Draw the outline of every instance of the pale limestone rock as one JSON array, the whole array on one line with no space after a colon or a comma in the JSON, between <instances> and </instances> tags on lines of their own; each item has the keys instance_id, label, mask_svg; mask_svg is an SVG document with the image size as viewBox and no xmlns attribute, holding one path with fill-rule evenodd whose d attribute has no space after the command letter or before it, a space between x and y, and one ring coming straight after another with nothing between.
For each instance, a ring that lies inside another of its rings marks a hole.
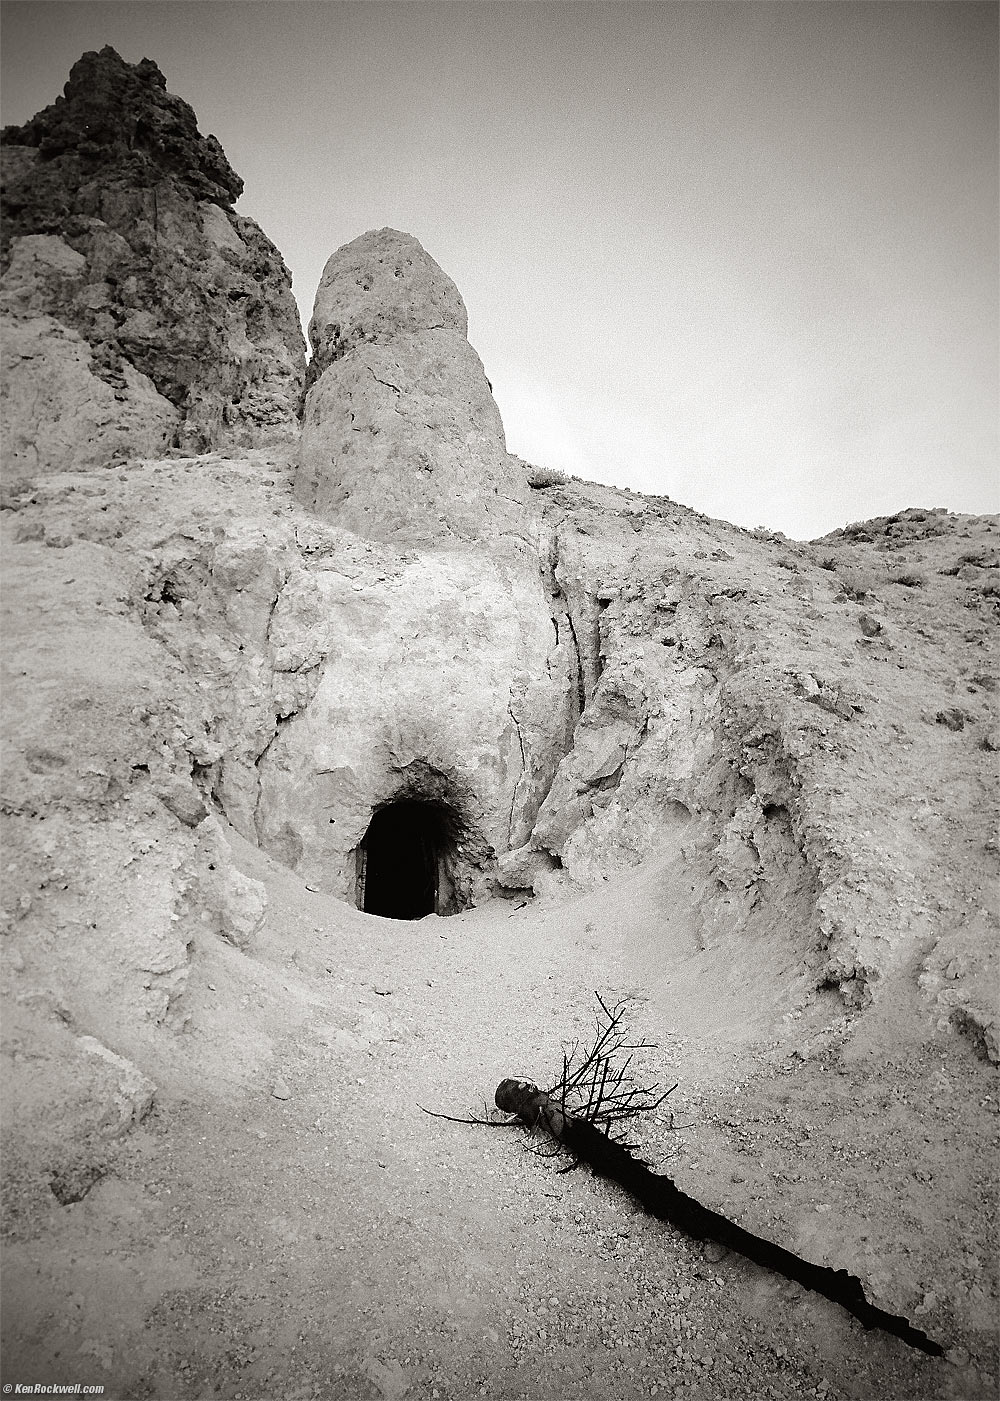
<instances>
[{"instance_id":1,"label":"pale limestone rock","mask_svg":"<svg viewBox=\"0 0 1000 1401\"><path fill-rule=\"evenodd\" d=\"M497 861L497 878L500 885L509 890L530 890L537 894L542 893L546 882L557 864L551 853L525 845L499 855Z\"/></svg>"},{"instance_id":2,"label":"pale limestone rock","mask_svg":"<svg viewBox=\"0 0 1000 1401\"><path fill-rule=\"evenodd\" d=\"M385 229L356 240L329 259L311 328L316 354L298 459L295 494L306 507L364 541L383 544L356 569L293 574L279 597L268 633L274 668L287 679L275 689L281 714L289 719L261 761L256 829L267 849L322 887L354 900L359 846L376 809L399 798L433 799L447 805L457 825L450 869L453 902L460 908L492 887L496 855L524 842L578 714L576 644L569 626L554 625L536 554L524 475L505 451L502 423L481 364L466 338L466 314L456 287L412 237Z\"/></svg>"},{"instance_id":3,"label":"pale limestone rock","mask_svg":"<svg viewBox=\"0 0 1000 1401\"><path fill-rule=\"evenodd\" d=\"M267 908L267 897L265 888L262 883L227 865L223 871L221 882L220 931L226 941L245 952L253 948L256 936L263 926Z\"/></svg>"},{"instance_id":4,"label":"pale limestone rock","mask_svg":"<svg viewBox=\"0 0 1000 1401\"><path fill-rule=\"evenodd\" d=\"M239 236L223 209L219 205L206 201L200 201L197 207L202 231L206 240L220 251L227 250L243 260L247 255L247 246Z\"/></svg>"},{"instance_id":5,"label":"pale limestone rock","mask_svg":"<svg viewBox=\"0 0 1000 1401\"><path fill-rule=\"evenodd\" d=\"M37 986L4 1001L4 1033L9 1047L25 1049L5 1056L3 1111L4 1148L3 1163L5 1215L9 1226L53 1205L80 1201L108 1170L116 1152L116 1144L145 1119L155 1100L157 1085L130 1058L112 1051L99 1037L71 1033L67 1006L56 992Z\"/></svg>"},{"instance_id":6,"label":"pale limestone rock","mask_svg":"<svg viewBox=\"0 0 1000 1401\"><path fill-rule=\"evenodd\" d=\"M157 785L157 795L168 811L187 827L196 827L206 816L208 810L193 784L171 773Z\"/></svg>"},{"instance_id":7,"label":"pale limestone rock","mask_svg":"<svg viewBox=\"0 0 1000 1401\"><path fill-rule=\"evenodd\" d=\"M0 304L4 309L18 314L43 313L49 309L53 301L52 282L84 282L88 260L57 235L39 234L14 238L11 242L10 261L0 288Z\"/></svg>"},{"instance_id":8,"label":"pale limestone rock","mask_svg":"<svg viewBox=\"0 0 1000 1401\"><path fill-rule=\"evenodd\" d=\"M964 911L954 925L946 930L923 959L923 971L917 980L922 992L931 999L949 1023L967 1034L984 1057L994 1064L1000 1063L1000 1000L998 996L1000 961L997 936L1000 922L995 913L985 908L973 908Z\"/></svg>"},{"instance_id":9,"label":"pale limestone rock","mask_svg":"<svg viewBox=\"0 0 1000 1401\"><path fill-rule=\"evenodd\" d=\"M200 934L208 930L246 954L253 951L266 917L268 902L266 889L262 883L240 870L235 863L231 840L240 840L212 813L199 825L196 858L191 864L192 879L189 896L191 912L197 916Z\"/></svg>"}]
</instances>

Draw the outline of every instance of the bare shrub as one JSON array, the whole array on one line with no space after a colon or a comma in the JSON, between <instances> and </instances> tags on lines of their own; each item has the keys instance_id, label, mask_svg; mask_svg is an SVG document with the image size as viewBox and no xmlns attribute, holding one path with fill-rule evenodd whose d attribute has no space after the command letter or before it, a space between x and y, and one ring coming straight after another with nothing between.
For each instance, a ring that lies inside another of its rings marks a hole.
<instances>
[{"instance_id":1,"label":"bare shrub","mask_svg":"<svg viewBox=\"0 0 1000 1401\"><path fill-rule=\"evenodd\" d=\"M527 473L527 481L530 488L535 489L544 489L549 487L566 483L569 479L568 474L558 469L546 467L541 467L526 463Z\"/></svg>"}]
</instances>

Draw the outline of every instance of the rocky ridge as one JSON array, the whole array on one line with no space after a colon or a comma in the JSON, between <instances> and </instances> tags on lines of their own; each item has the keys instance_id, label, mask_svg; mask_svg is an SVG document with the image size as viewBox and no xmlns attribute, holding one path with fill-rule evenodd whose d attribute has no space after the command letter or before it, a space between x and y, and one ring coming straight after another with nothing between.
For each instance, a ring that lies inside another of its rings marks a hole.
<instances>
[{"instance_id":1,"label":"rocky ridge","mask_svg":"<svg viewBox=\"0 0 1000 1401\"><path fill-rule=\"evenodd\" d=\"M129 65L110 47L86 54L74 65L62 97L22 126L3 131L2 189L5 212L0 266L6 364L4 407L7 473L33 474L53 466L61 470L174 447L190 450L262 443L296 432L304 377L304 349L288 272L277 251L255 223L232 208L243 187L214 136L202 137L190 105L166 91L165 79L152 61Z\"/></svg>"},{"instance_id":2,"label":"rocky ridge","mask_svg":"<svg viewBox=\"0 0 1000 1401\"><path fill-rule=\"evenodd\" d=\"M653 1031L677 1050L687 1092L706 1112L677 1180L735 1212L858 1274L881 1305L913 1313L991 1368L988 1303L997 1290L981 1242L995 1224L982 1178L965 1162L997 1058L995 832L997 520L914 509L807 544L714 521L674 503L540 473L510 456L457 289L413 238L387 229L363 236L329 260L311 326L315 360L300 440L291 411L274 425L288 440L260 446L263 425L166 399L147 370L122 357L123 389L94 373L96 333L81 309L110 200L81 179L72 105L57 106L15 134L24 165L8 269L13 345L32 344L35 380L53 384L50 438L36 402L9 395L12 479L3 513L6 749L4 943L8 1222L29 1277L42 1276L65 1210L85 1210L91 1189L150 1167L133 1144L157 1117L186 1142L190 1097L241 1125L273 1083L283 1104L297 1077L276 1071L283 1019L341 1087L337 1135L364 1109L347 1091L375 1056L398 1118L427 1073L440 1093L461 1094L443 1042L419 1033L424 1016L488 1076L530 1023L526 1000L577 1021L592 975L643 997ZM360 856L373 813L400 799L433 804L450 822L439 918L403 925L358 912ZM134 157L182 223L195 211L234 229L228 165L185 116L149 64L126 79L139 111L166 103ZM358 1395L403 1395L381 1353L355 1383ZM41 1358L39 1317L20 1299L14 1320L20 1356ZM812 1217L817 1194L864 1218L868 1234ZM183 412L211 452L163 454ZM222 324L207 293L189 330L216 347ZM407 1013L386 1017L367 1002L402 993L392 971L405 969ZM280 381L286 353L262 341L262 384ZM748 1114L720 1065L731 1056L757 1108ZM158 242L144 234L150 285L167 286ZM851 1149L841 1097L849 1092L866 1133ZM128 163L129 152L96 116L97 147ZM117 103L120 60L103 52L99 66ZM896 1061L895 1094L888 1128L882 1078ZM917 1390L898 1395L957 1395L946 1377ZM61 159L72 207L56 217ZM459 1014L467 995L479 1010L472 1036ZM101 212L77 222L81 189ZM413 1129L402 1158L430 1151ZM920 1198L905 1215L899 1180ZM790 1130L825 1141L810 1154ZM516 1009L498 984L520 987ZM902 1179L880 1173L887 1153Z\"/></svg>"}]
</instances>

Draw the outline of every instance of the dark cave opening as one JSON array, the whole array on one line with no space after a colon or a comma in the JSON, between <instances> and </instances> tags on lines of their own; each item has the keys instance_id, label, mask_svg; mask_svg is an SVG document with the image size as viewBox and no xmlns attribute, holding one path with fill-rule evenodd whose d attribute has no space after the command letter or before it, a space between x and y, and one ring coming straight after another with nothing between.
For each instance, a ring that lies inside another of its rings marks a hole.
<instances>
[{"instance_id":1,"label":"dark cave opening","mask_svg":"<svg viewBox=\"0 0 1000 1401\"><path fill-rule=\"evenodd\" d=\"M365 836L358 849L358 908L365 912L395 919L416 920L432 913L451 913L451 883L448 870L454 864L456 816L446 805L437 801L408 799L387 804L374 813Z\"/></svg>"}]
</instances>

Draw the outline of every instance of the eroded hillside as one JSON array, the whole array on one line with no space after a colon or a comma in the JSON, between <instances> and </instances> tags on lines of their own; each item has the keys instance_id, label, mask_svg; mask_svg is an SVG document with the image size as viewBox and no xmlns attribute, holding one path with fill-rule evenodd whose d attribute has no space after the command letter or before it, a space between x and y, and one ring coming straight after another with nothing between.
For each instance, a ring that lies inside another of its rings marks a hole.
<instances>
[{"instance_id":1,"label":"eroded hillside","mask_svg":"<svg viewBox=\"0 0 1000 1401\"><path fill-rule=\"evenodd\" d=\"M311 329L315 352L300 433L290 338L265 332L241 360L253 384L287 389L276 419L234 406L264 402L200 371L241 306L237 215L185 172L185 143L153 142L129 156L211 235L228 272L204 282L204 341L169 395L157 377L173 344L169 319L105 356L95 266L124 152L74 148L65 101L15 135L29 150L2 288L15 347L29 337L46 404L11 389L4 503L4 989L7 1353L24 1381L68 1358L120 1395L635 1396L635 1379L687 1395L776 1395L977 1397L992 1386L996 1217L988 1178L997 1104L996 617L1000 524L937 510L911 510L806 544L712 520L666 499L564 480L511 458L457 288L410 236L386 229L361 237L329 260ZM685 1131L650 1124L649 1149L687 1191L819 1262L852 1271L880 1306L905 1314L948 1347L950 1363L911 1359L901 1343L854 1332L833 1306L772 1294L767 1279L633 1219L621 1245L586 1249L594 1201L616 1213L616 1197L579 1174L570 1183L484 1131L445 1139L417 1102L461 1112L507 1074L541 1070L588 1021L595 986L631 997L658 1074L681 1082ZM228 169L149 68L127 76L192 141L201 180ZM62 220L51 194L66 187L92 203ZM598 1310L613 1342L583 1327ZM138 400L164 398L161 424Z\"/></svg>"}]
</instances>

